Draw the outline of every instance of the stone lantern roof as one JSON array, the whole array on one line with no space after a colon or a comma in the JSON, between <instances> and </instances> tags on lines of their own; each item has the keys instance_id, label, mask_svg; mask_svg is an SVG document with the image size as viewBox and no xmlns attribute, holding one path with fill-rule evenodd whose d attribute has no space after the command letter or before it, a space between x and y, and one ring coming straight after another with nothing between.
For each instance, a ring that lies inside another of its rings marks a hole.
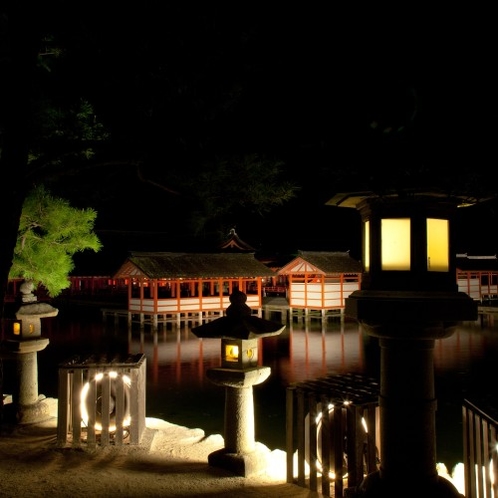
<instances>
[{"instance_id":1,"label":"stone lantern roof","mask_svg":"<svg viewBox=\"0 0 498 498\"><path fill-rule=\"evenodd\" d=\"M245 304L247 299L246 294L238 290L234 290L230 297L230 304L226 311L226 316L217 319L199 326L192 328L192 332L199 338L215 338L238 339L246 340L266 337L278 335L285 329L285 324L275 322L267 320L251 315L251 308Z\"/></svg>"},{"instance_id":2,"label":"stone lantern roof","mask_svg":"<svg viewBox=\"0 0 498 498\"><path fill-rule=\"evenodd\" d=\"M340 207L358 208L361 203L367 199L386 202L391 201L402 202L400 201L428 200L460 207L465 207L489 200L493 197L480 198L480 199L463 193L449 192L436 188L430 188L418 189L387 190L381 193L371 191L349 192L337 193L328 201L324 204Z\"/></svg>"}]
</instances>

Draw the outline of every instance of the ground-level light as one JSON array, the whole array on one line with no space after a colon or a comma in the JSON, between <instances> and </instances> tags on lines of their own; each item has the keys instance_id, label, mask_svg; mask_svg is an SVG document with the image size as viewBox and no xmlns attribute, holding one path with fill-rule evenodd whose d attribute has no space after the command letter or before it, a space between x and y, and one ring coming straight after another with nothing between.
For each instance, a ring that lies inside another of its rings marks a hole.
<instances>
[{"instance_id":1,"label":"ground-level light","mask_svg":"<svg viewBox=\"0 0 498 498\"><path fill-rule=\"evenodd\" d=\"M333 403L328 403L326 410L321 410L321 403L317 403L317 414L315 418L316 432L316 458L315 463L318 474L323 474L323 467L322 463L323 459L322 442L323 421L324 413L332 420L335 409L340 410L349 406L353 403L345 399L340 406ZM343 441L334 441L332 447L336 444L343 446L343 471L342 478L347 480L348 474L348 451L347 432ZM309 434L310 418L310 413L305 417L305 459L309 466L311 463ZM361 416L360 421L364 436L366 437L368 433L368 427L365 417ZM336 476L334 471L329 470L329 479L335 480Z\"/></svg>"},{"instance_id":2,"label":"ground-level light","mask_svg":"<svg viewBox=\"0 0 498 498\"><path fill-rule=\"evenodd\" d=\"M91 379L83 385L80 397L80 405L82 426L88 427L90 420L90 414L95 408L95 430L102 431L103 427L103 420L104 416L109 416L109 432L114 432L117 428L116 422L117 410L117 392L121 389L124 395L123 400L123 427L128 427L131 425L130 408L130 394L131 380L129 376L112 371L98 373ZM104 390L103 384L107 379L110 383L109 389L108 408L108 414L104 415L103 410L103 406L107 404L103 402Z\"/></svg>"}]
</instances>

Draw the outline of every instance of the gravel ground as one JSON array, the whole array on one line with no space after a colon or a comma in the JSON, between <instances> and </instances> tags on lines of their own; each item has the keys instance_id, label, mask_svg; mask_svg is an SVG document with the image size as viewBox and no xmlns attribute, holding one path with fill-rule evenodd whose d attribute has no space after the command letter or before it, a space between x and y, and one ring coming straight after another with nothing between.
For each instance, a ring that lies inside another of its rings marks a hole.
<instances>
[{"instance_id":1,"label":"gravel ground","mask_svg":"<svg viewBox=\"0 0 498 498\"><path fill-rule=\"evenodd\" d=\"M270 464L266 471L256 476L246 477L237 476L223 469L213 467L208 464L208 454L224 447L223 437L219 435L206 436L201 429L182 427L159 419L147 418L145 431L140 445L131 445L98 447L93 449L86 447L77 448L57 446L57 400L53 400L50 419L33 425L2 426L0 437L0 497L52 497L128 497L267 497L283 496L315 498L321 495L295 485L285 483L285 452L278 450L272 451L257 442L258 451L268 452Z\"/></svg>"}]
</instances>

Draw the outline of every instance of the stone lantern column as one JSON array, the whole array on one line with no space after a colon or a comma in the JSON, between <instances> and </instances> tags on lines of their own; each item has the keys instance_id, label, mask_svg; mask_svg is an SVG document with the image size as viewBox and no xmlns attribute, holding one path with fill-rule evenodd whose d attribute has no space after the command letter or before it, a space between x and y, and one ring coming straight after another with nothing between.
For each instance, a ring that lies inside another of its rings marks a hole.
<instances>
[{"instance_id":1,"label":"stone lantern column","mask_svg":"<svg viewBox=\"0 0 498 498\"><path fill-rule=\"evenodd\" d=\"M253 386L260 384L268 378L271 371L270 367L261 367L241 372L231 372L221 368L212 368L207 371L207 377L214 383L225 388L224 433L225 446L221 453L237 455L249 455L256 450L254 411ZM210 463L216 458L211 456Z\"/></svg>"},{"instance_id":2,"label":"stone lantern column","mask_svg":"<svg viewBox=\"0 0 498 498\"><path fill-rule=\"evenodd\" d=\"M202 338L221 337L221 367L207 370L207 376L212 382L225 388L224 440L225 446L209 455L208 460L210 465L224 468L244 477L259 473L267 466L269 449L255 441L253 386L262 383L270 376L271 368L258 365L258 343L261 338L280 334L286 326L251 315L251 309L245 304L247 297L243 292L236 290L230 296L230 303L225 316L192 329L194 334Z\"/></svg>"}]
</instances>

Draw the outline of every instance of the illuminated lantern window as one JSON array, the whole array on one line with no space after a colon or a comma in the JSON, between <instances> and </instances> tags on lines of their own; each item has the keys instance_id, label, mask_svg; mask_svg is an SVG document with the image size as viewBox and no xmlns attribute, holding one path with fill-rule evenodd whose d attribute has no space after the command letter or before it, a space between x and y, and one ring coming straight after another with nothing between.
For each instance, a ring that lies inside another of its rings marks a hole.
<instances>
[{"instance_id":1,"label":"illuminated lantern window","mask_svg":"<svg viewBox=\"0 0 498 498\"><path fill-rule=\"evenodd\" d=\"M13 323L13 334L16 335L20 335L21 333L21 322L17 321Z\"/></svg>"},{"instance_id":2,"label":"illuminated lantern window","mask_svg":"<svg viewBox=\"0 0 498 498\"><path fill-rule=\"evenodd\" d=\"M381 219L381 264L382 270L393 271L391 270L405 271L410 270L411 256L411 238L410 234L411 228L410 218L388 219Z\"/></svg>"},{"instance_id":3,"label":"illuminated lantern window","mask_svg":"<svg viewBox=\"0 0 498 498\"><path fill-rule=\"evenodd\" d=\"M257 362L258 356L257 352L258 340L256 339L243 340L223 338L221 342L222 352L222 368L240 369L251 368L257 366Z\"/></svg>"},{"instance_id":4,"label":"illuminated lantern window","mask_svg":"<svg viewBox=\"0 0 498 498\"><path fill-rule=\"evenodd\" d=\"M230 344L225 344L225 358L226 362L235 362L237 363L239 359L239 347L238 345Z\"/></svg>"},{"instance_id":5,"label":"illuminated lantern window","mask_svg":"<svg viewBox=\"0 0 498 498\"><path fill-rule=\"evenodd\" d=\"M445 219L441 219L427 218L427 271L442 271L447 272L449 269L449 222Z\"/></svg>"},{"instance_id":6,"label":"illuminated lantern window","mask_svg":"<svg viewBox=\"0 0 498 498\"><path fill-rule=\"evenodd\" d=\"M22 339L27 339L38 338L41 334L41 319L27 316L22 318L22 320L18 320L13 323L13 330L12 328L13 335L18 337Z\"/></svg>"},{"instance_id":7,"label":"illuminated lantern window","mask_svg":"<svg viewBox=\"0 0 498 498\"><path fill-rule=\"evenodd\" d=\"M370 268L370 223L368 220L364 222L363 245L363 253L364 269L368 272Z\"/></svg>"}]
</instances>

